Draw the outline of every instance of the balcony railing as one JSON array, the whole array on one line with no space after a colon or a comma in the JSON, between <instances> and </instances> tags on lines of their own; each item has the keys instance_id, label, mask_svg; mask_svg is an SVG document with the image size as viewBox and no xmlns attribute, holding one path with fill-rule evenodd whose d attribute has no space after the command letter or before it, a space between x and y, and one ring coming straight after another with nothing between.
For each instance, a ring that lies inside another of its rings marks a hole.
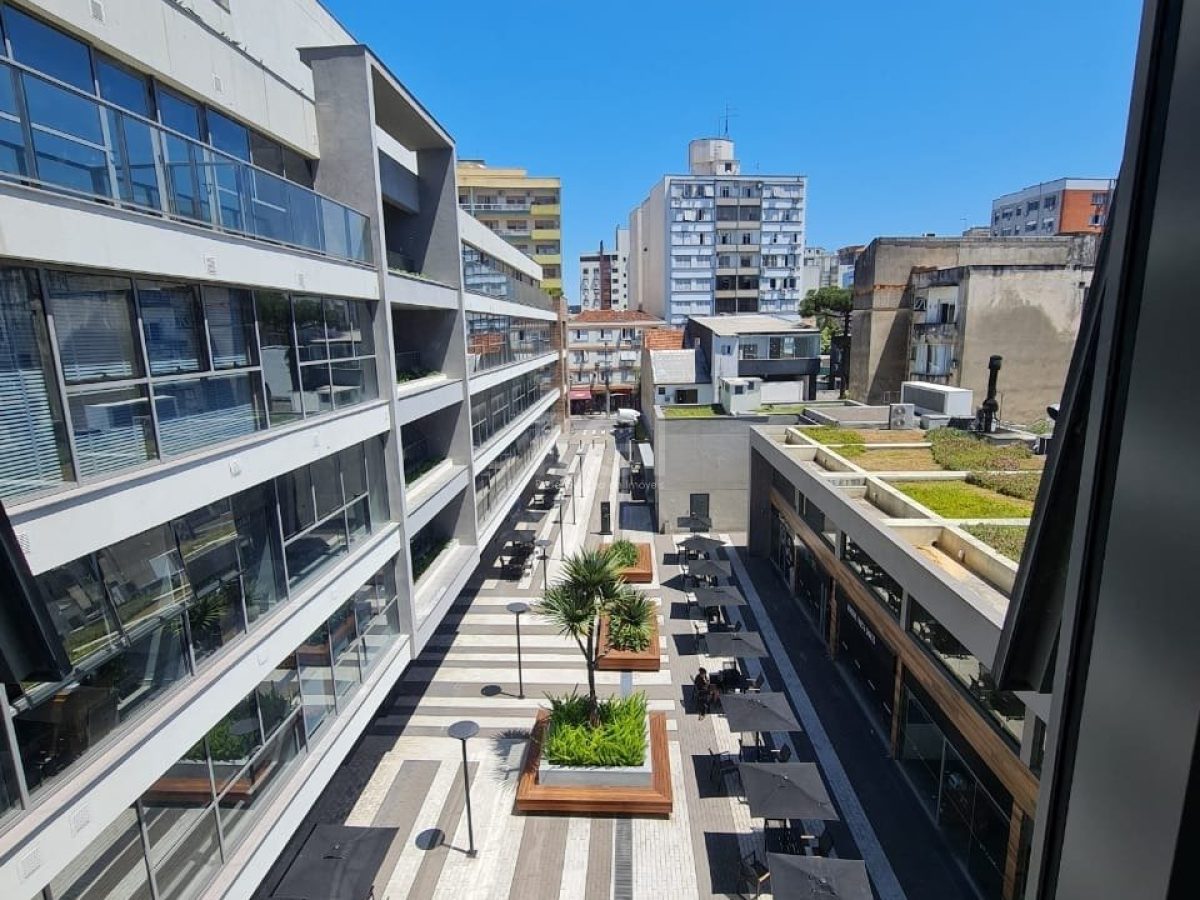
<instances>
[{"instance_id":1,"label":"balcony railing","mask_svg":"<svg viewBox=\"0 0 1200 900\"><path fill-rule=\"evenodd\" d=\"M0 178L148 212L359 263L373 262L368 217L317 193L74 88L13 64L0 64Z\"/></svg>"},{"instance_id":2,"label":"balcony railing","mask_svg":"<svg viewBox=\"0 0 1200 900\"><path fill-rule=\"evenodd\" d=\"M954 339L957 335L957 323L921 323L913 326L914 334L916 338L937 339Z\"/></svg>"},{"instance_id":3,"label":"balcony railing","mask_svg":"<svg viewBox=\"0 0 1200 900\"><path fill-rule=\"evenodd\" d=\"M519 280L503 272L478 262L467 262L464 267L464 288L472 292L542 309L553 309L553 302L550 297L537 287Z\"/></svg>"}]
</instances>

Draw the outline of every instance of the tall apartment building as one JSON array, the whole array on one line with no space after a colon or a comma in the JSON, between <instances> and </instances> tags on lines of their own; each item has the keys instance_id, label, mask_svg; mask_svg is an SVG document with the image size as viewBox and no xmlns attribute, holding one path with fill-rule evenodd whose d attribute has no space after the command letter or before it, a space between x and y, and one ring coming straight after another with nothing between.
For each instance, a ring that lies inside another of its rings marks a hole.
<instances>
[{"instance_id":1,"label":"tall apartment building","mask_svg":"<svg viewBox=\"0 0 1200 900\"><path fill-rule=\"evenodd\" d=\"M567 377L571 412L580 414L592 411L636 408L639 404L643 335L645 331L660 328L664 322L634 310L590 309L567 319L566 357L564 371Z\"/></svg>"},{"instance_id":2,"label":"tall apartment building","mask_svg":"<svg viewBox=\"0 0 1200 900\"><path fill-rule=\"evenodd\" d=\"M1100 234L1106 221L1115 183L1115 179L1092 179L1062 178L1055 181L1040 183L997 198L992 202L991 235L995 237Z\"/></svg>"},{"instance_id":3,"label":"tall apartment building","mask_svg":"<svg viewBox=\"0 0 1200 900\"><path fill-rule=\"evenodd\" d=\"M629 309L628 259L629 251L629 229L617 227L613 247L607 250L602 240L597 252L580 255L580 279L579 306L581 311L614 309L619 310Z\"/></svg>"},{"instance_id":4,"label":"tall apartment building","mask_svg":"<svg viewBox=\"0 0 1200 900\"><path fill-rule=\"evenodd\" d=\"M461 160L457 167L459 205L521 252L535 260L542 268L543 278L542 287L552 296L562 296L561 180L557 177L530 176L525 169L488 167L483 160Z\"/></svg>"},{"instance_id":5,"label":"tall apartment building","mask_svg":"<svg viewBox=\"0 0 1200 900\"><path fill-rule=\"evenodd\" d=\"M697 139L689 143L689 175L665 175L630 216L630 304L678 327L690 316L758 312L796 313L802 296L807 177L801 176L742 175L732 141L724 138Z\"/></svg>"},{"instance_id":6,"label":"tall apartment building","mask_svg":"<svg viewBox=\"0 0 1200 900\"><path fill-rule=\"evenodd\" d=\"M810 291L825 287L841 287L841 271L839 261L839 252L829 251L819 247L806 247L802 257L803 265L801 299Z\"/></svg>"},{"instance_id":7,"label":"tall apartment building","mask_svg":"<svg viewBox=\"0 0 1200 900\"><path fill-rule=\"evenodd\" d=\"M37 613L59 665L36 673L14 665L12 631L0 645L7 682L0 708L0 896L7 898L247 898L453 602L508 508L559 433L556 311L538 287L542 269L457 208L454 141L388 69L313 0L184 5L146 0L104 5L45 0L0 5L4 41L0 61L0 494L41 595Z\"/></svg>"}]
</instances>

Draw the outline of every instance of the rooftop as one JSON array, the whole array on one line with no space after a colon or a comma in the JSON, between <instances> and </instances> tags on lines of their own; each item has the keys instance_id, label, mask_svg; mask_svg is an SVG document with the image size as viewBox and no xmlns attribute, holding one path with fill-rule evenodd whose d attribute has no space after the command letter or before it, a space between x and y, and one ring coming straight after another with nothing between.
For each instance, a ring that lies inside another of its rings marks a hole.
<instances>
[{"instance_id":1,"label":"rooftop","mask_svg":"<svg viewBox=\"0 0 1200 900\"><path fill-rule=\"evenodd\" d=\"M659 350L678 350L682 349L684 334L683 330L663 327L649 328L643 333L643 343L645 348L652 351Z\"/></svg>"},{"instance_id":2,"label":"rooftop","mask_svg":"<svg viewBox=\"0 0 1200 900\"><path fill-rule=\"evenodd\" d=\"M572 326L590 324L643 323L648 325L657 326L665 325L664 320L639 310L615 309L589 309L569 317L567 325Z\"/></svg>"},{"instance_id":3,"label":"rooftop","mask_svg":"<svg viewBox=\"0 0 1200 900\"><path fill-rule=\"evenodd\" d=\"M810 332L817 332L816 328L805 320L767 314L749 314L745 315L695 316L690 319L718 336L735 336L745 334L764 334Z\"/></svg>"}]
</instances>

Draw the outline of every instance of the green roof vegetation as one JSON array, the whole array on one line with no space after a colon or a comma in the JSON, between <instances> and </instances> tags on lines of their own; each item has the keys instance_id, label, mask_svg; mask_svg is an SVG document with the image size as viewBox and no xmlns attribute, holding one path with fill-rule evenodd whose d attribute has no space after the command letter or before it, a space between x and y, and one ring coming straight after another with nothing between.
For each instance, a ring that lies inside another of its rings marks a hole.
<instances>
[{"instance_id":1,"label":"green roof vegetation","mask_svg":"<svg viewBox=\"0 0 1200 900\"><path fill-rule=\"evenodd\" d=\"M960 481L896 482L895 487L903 493L939 515L953 519L976 518L1026 518L1031 514L1033 506L1032 502L1002 495L994 491Z\"/></svg>"},{"instance_id":2,"label":"green roof vegetation","mask_svg":"<svg viewBox=\"0 0 1200 900\"><path fill-rule=\"evenodd\" d=\"M1004 495L1032 502L1036 499L1038 489L1041 479L1041 472L1021 471L1019 472L971 472L967 477L968 482Z\"/></svg>"},{"instance_id":3,"label":"green roof vegetation","mask_svg":"<svg viewBox=\"0 0 1200 900\"><path fill-rule=\"evenodd\" d=\"M664 417L669 418L703 418L720 417L725 415L723 408L718 405L714 405L678 406L670 406L664 407Z\"/></svg>"},{"instance_id":4,"label":"green roof vegetation","mask_svg":"<svg viewBox=\"0 0 1200 900\"><path fill-rule=\"evenodd\" d=\"M817 426L804 426L799 429L813 440L826 446L853 445L861 445L865 443L861 430L831 425L821 425Z\"/></svg>"},{"instance_id":5,"label":"green roof vegetation","mask_svg":"<svg viewBox=\"0 0 1200 900\"><path fill-rule=\"evenodd\" d=\"M964 530L1014 562L1018 562L1022 553L1026 535L1028 530L1027 526L1012 525L972 524L964 526Z\"/></svg>"},{"instance_id":6,"label":"green roof vegetation","mask_svg":"<svg viewBox=\"0 0 1200 900\"><path fill-rule=\"evenodd\" d=\"M769 415L776 414L791 414L798 415L804 412L808 404L767 404L762 406L757 410L761 414Z\"/></svg>"},{"instance_id":7,"label":"green roof vegetation","mask_svg":"<svg viewBox=\"0 0 1200 900\"><path fill-rule=\"evenodd\" d=\"M947 428L940 428L928 432L927 439L931 444L934 458L946 469L954 471L986 472L997 471L1029 471L1040 470L1044 464L1044 458L1034 456L1028 446L1022 443L999 445L989 443L965 431Z\"/></svg>"},{"instance_id":8,"label":"green roof vegetation","mask_svg":"<svg viewBox=\"0 0 1200 900\"><path fill-rule=\"evenodd\" d=\"M854 459L857 465L868 471L889 471L893 472L912 471L940 471L941 469L928 448L874 448L865 450Z\"/></svg>"}]
</instances>

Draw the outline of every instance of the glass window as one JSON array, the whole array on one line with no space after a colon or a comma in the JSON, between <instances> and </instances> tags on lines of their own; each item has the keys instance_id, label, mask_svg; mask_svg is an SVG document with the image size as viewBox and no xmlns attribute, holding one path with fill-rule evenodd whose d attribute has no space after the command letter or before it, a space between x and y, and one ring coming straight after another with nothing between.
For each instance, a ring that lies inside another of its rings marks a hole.
<instances>
[{"instance_id":1,"label":"glass window","mask_svg":"<svg viewBox=\"0 0 1200 900\"><path fill-rule=\"evenodd\" d=\"M348 532L351 543L355 543L370 533L371 529L371 520L368 500L364 498L348 506L346 511Z\"/></svg>"},{"instance_id":2,"label":"glass window","mask_svg":"<svg viewBox=\"0 0 1200 900\"><path fill-rule=\"evenodd\" d=\"M20 62L88 93L94 92L89 49L87 45L7 4L3 9L5 33L10 43L13 58Z\"/></svg>"},{"instance_id":3,"label":"glass window","mask_svg":"<svg viewBox=\"0 0 1200 900\"><path fill-rule=\"evenodd\" d=\"M174 521L174 527L185 569L193 588L195 599L187 610L189 632L195 658L199 660L208 657L231 640L244 633L246 628L239 555L239 537L230 502L226 498Z\"/></svg>"},{"instance_id":4,"label":"glass window","mask_svg":"<svg viewBox=\"0 0 1200 900\"><path fill-rule=\"evenodd\" d=\"M375 364L372 359L355 359L353 360L339 360L331 363L329 373L331 387L330 392L335 408L341 409L375 398L378 394L378 387Z\"/></svg>"},{"instance_id":5,"label":"glass window","mask_svg":"<svg viewBox=\"0 0 1200 900\"><path fill-rule=\"evenodd\" d=\"M384 460L384 438L374 438L366 441L363 445L367 457L368 489L370 496L370 509L372 522L381 523L389 520L390 510Z\"/></svg>"},{"instance_id":6,"label":"glass window","mask_svg":"<svg viewBox=\"0 0 1200 900\"><path fill-rule=\"evenodd\" d=\"M195 288L186 284L140 281L136 283L151 375L182 374L208 368L204 350L204 327L198 299Z\"/></svg>"},{"instance_id":7,"label":"glass window","mask_svg":"<svg viewBox=\"0 0 1200 900\"><path fill-rule=\"evenodd\" d=\"M150 900L147 862L136 810L132 807L126 809L109 825L50 882L52 895L59 900L109 900L114 897L123 900Z\"/></svg>"},{"instance_id":8,"label":"glass window","mask_svg":"<svg viewBox=\"0 0 1200 900\"><path fill-rule=\"evenodd\" d=\"M295 655L291 654L278 664L272 672L256 688L259 712L265 735L271 737L301 705L299 679Z\"/></svg>"},{"instance_id":9,"label":"glass window","mask_svg":"<svg viewBox=\"0 0 1200 900\"><path fill-rule=\"evenodd\" d=\"M169 525L161 525L106 547L97 553L102 577L123 628L127 630L156 619L171 622L173 627L178 627L178 612L194 600L194 595L175 541L175 537Z\"/></svg>"},{"instance_id":10,"label":"glass window","mask_svg":"<svg viewBox=\"0 0 1200 900\"><path fill-rule=\"evenodd\" d=\"M257 361L254 303L250 291L239 289L206 286L202 289L205 315L207 322L213 367L219 369L255 365Z\"/></svg>"},{"instance_id":11,"label":"glass window","mask_svg":"<svg viewBox=\"0 0 1200 900\"><path fill-rule=\"evenodd\" d=\"M308 466L304 466L276 478L284 538L290 538L314 524L317 519L313 487Z\"/></svg>"},{"instance_id":12,"label":"glass window","mask_svg":"<svg viewBox=\"0 0 1200 900\"><path fill-rule=\"evenodd\" d=\"M309 466L311 480L313 484L316 498L316 518L324 518L344 505L340 473L337 455L320 458Z\"/></svg>"},{"instance_id":13,"label":"glass window","mask_svg":"<svg viewBox=\"0 0 1200 900\"><path fill-rule=\"evenodd\" d=\"M180 807L166 807L152 811L149 803L144 802L148 819L159 822L155 828L151 823L152 851L161 858L155 865L155 880L160 900L179 900L196 895L222 865L214 806L210 805L199 811L194 823L186 814L198 811ZM191 827L182 837L178 836L184 827ZM156 834L162 835L155 847L154 840Z\"/></svg>"},{"instance_id":14,"label":"glass window","mask_svg":"<svg viewBox=\"0 0 1200 900\"><path fill-rule=\"evenodd\" d=\"M251 130L249 134L250 152L250 158L254 165L280 176L285 176L283 153L282 145L256 131Z\"/></svg>"},{"instance_id":15,"label":"glass window","mask_svg":"<svg viewBox=\"0 0 1200 900\"><path fill-rule=\"evenodd\" d=\"M856 572L864 583L873 591L884 607L898 619L901 613L903 590L899 584L860 547L847 536L845 544L844 560L848 566Z\"/></svg>"},{"instance_id":16,"label":"glass window","mask_svg":"<svg viewBox=\"0 0 1200 900\"><path fill-rule=\"evenodd\" d=\"M88 556L70 562L39 575L37 580L51 617L72 663L76 664L118 643L120 639L120 631L116 619L106 601L104 589L92 557Z\"/></svg>"},{"instance_id":17,"label":"glass window","mask_svg":"<svg viewBox=\"0 0 1200 900\"><path fill-rule=\"evenodd\" d=\"M323 305L321 298L308 296L299 296L294 298L294 313L296 334L298 343L299 358L301 362L307 362L327 359L329 355L329 341L326 334Z\"/></svg>"},{"instance_id":18,"label":"glass window","mask_svg":"<svg viewBox=\"0 0 1200 900\"><path fill-rule=\"evenodd\" d=\"M0 498L33 493L58 486L72 478L63 410L53 372L45 318L37 288L36 273L31 269L0 268L0 395L5 399L0 405Z\"/></svg>"},{"instance_id":19,"label":"glass window","mask_svg":"<svg viewBox=\"0 0 1200 900\"><path fill-rule=\"evenodd\" d=\"M96 53L95 60L96 74L101 97L123 108L146 118L153 118L153 110L148 79L102 55Z\"/></svg>"},{"instance_id":20,"label":"glass window","mask_svg":"<svg viewBox=\"0 0 1200 900\"><path fill-rule=\"evenodd\" d=\"M328 363L323 362L303 365L300 372L303 394L303 403L305 414L316 414L328 412L333 409L333 392L331 388L331 371Z\"/></svg>"},{"instance_id":21,"label":"glass window","mask_svg":"<svg viewBox=\"0 0 1200 900\"><path fill-rule=\"evenodd\" d=\"M360 680L358 638L356 619L354 612L354 602L353 597L333 614L328 622L334 665L335 686L339 697L346 695Z\"/></svg>"},{"instance_id":22,"label":"glass window","mask_svg":"<svg viewBox=\"0 0 1200 900\"><path fill-rule=\"evenodd\" d=\"M270 424L274 426L298 419L303 417L302 398L292 325L291 304L285 295L259 291L254 296L258 315L263 377L265 383Z\"/></svg>"},{"instance_id":23,"label":"glass window","mask_svg":"<svg viewBox=\"0 0 1200 900\"><path fill-rule=\"evenodd\" d=\"M157 446L146 386L136 385L128 388L96 389L70 394L69 399L69 413L76 450L76 465L79 477L84 478L139 465L157 457Z\"/></svg>"},{"instance_id":24,"label":"glass window","mask_svg":"<svg viewBox=\"0 0 1200 900\"><path fill-rule=\"evenodd\" d=\"M200 109L196 103L162 87L157 87L157 96L160 122L167 127L195 140L201 140L200 121Z\"/></svg>"},{"instance_id":25,"label":"glass window","mask_svg":"<svg viewBox=\"0 0 1200 900\"><path fill-rule=\"evenodd\" d=\"M368 669L375 664L395 641L400 633L399 609L396 599L394 560L386 565L369 581L357 591L354 600L354 607L358 630L361 637L364 669Z\"/></svg>"},{"instance_id":26,"label":"glass window","mask_svg":"<svg viewBox=\"0 0 1200 900\"><path fill-rule=\"evenodd\" d=\"M334 688L328 643L328 627L322 624L296 652L299 671L303 713L306 733L312 737L334 708Z\"/></svg>"},{"instance_id":27,"label":"glass window","mask_svg":"<svg viewBox=\"0 0 1200 900\"><path fill-rule=\"evenodd\" d=\"M299 721L295 721L269 741L228 788L218 807L221 818L222 831L227 851L236 847L246 835L249 825L256 821L276 786L285 783L284 775L299 755L302 744Z\"/></svg>"},{"instance_id":28,"label":"glass window","mask_svg":"<svg viewBox=\"0 0 1200 900\"><path fill-rule=\"evenodd\" d=\"M108 379L140 378L144 373L134 320L132 286L128 279L52 271L47 274L47 291L64 378L70 384Z\"/></svg>"},{"instance_id":29,"label":"glass window","mask_svg":"<svg viewBox=\"0 0 1200 900\"><path fill-rule=\"evenodd\" d=\"M367 493L367 474L363 445L356 445L341 451L338 455L346 498L350 500L363 496Z\"/></svg>"},{"instance_id":30,"label":"glass window","mask_svg":"<svg viewBox=\"0 0 1200 900\"><path fill-rule=\"evenodd\" d=\"M218 794L224 792L264 743L260 728L257 693L251 693L236 705L208 732L205 738L211 763L215 788Z\"/></svg>"},{"instance_id":31,"label":"glass window","mask_svg":"<svg viewBox=\"0 0 1200 900\"><path fill-rule=\"evenodd\" d=\"M347 552L348 540L344 515L339 513L316 526L304 535L292 539L284 549L290 586L296 586L337 558Z\"/></svg>"},{"instance_id":32,"label":"glass window","mask_svg":"<svg viewBox=\"0 0 1200 900\"><path fill-rule=\"evenodd\" d=\"M24 85L26 107L31 128L37 176L39 180L85 194L107 197L111 195L105 139L101 123L100 108L96 102L31 74L20 75Z\"/></svg>"},{"instance_id":33,"label":"glass window","mask_svg":"<svg viewBox=\"0 0 1200 900\"><path fill-rule=\"evenodd\" d=\"M257 373L199 378L183 381L174 381L154 386L155 408L158 415L163 455L176 455L203 448L249 434L266 427Z\"/></svg>"},{"instance_id":34,"label":"glass window","mask_svg":"<svg viewBox=\"0 0 1200 900\"><path fill-rule=\"evenodd\" d=\"M243 590L247 619L251 623L287 597L274 488L270 482L234 495L231 500L238 538L238 552L241 566Z\"/></svg>"},{"instance_id":35,"label":"glass window","mask_svg":"<svg viewBox=\"0 0 1200 900\"><path fill-rule=\"evenodd\" d=\"M206 112L210 144L215 148L248 163L251 159L249 133L245 127L210 108Z\"/></svg>"}]
</instances>

